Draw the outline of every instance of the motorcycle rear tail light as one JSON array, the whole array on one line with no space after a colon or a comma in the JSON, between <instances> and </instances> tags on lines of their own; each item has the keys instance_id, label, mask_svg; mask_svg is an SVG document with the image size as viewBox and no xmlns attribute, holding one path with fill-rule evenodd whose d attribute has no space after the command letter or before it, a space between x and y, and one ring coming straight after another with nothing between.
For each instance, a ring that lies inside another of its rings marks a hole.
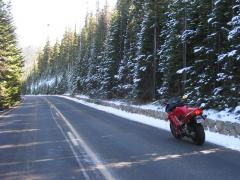
<instances>
[{"instance_id":1,"label":"motorcycle rear tail light","mask_svg":"<svg viewBox=\"0 0 240 180\"><path fill-rule=\"evenodd\" d=\"M202 114L202 110L198 109L194 111L194 113L197 117L198 116Z\"/></svg>"}]
</instances>

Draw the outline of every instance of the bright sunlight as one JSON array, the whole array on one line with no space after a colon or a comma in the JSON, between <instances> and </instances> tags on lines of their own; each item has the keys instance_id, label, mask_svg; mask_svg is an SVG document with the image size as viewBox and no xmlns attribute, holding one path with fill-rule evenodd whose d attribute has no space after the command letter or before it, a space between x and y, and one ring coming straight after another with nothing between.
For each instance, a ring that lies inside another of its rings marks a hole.
<instances>
[{"instance_id":1,"label":"bright sunlight","mask_svg":"<svg viewBox=\"0 0 240 180\"><path fill-rule=\"evenodd\" d=\"M52 41L54 41L61 38L66 28L77 28L77 32L81 30L79 29L83 26L87 12L96 12L97 2L96 0L32 0L11 0L13 17L17 29L16 30L18 37L19 44L21 47L30 46L41 46L45 43L48 38ZM116 0L99 0L99 4L100 8L104 6L107 1L110 8L114 7Z\"/></svg>"}]
</instances>

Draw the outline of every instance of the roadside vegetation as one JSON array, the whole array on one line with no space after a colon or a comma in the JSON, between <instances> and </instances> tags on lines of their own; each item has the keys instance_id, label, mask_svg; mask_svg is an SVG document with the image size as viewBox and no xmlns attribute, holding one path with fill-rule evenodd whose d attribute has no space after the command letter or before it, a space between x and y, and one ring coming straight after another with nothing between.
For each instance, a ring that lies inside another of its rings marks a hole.
<instances>
[{"instance_id":1,"label":"roadside vegetation","mask_svg":"<svg viewBox=\"0 0 240 180\"><path fill-rule=\"evenodd\" d=\"M14 105L18 101L20 100L21 86L21 76L22 58L20 49L17 48L17 43L16 39L15 28L13 24L11 12L11 6L3 2L3 0L0 0L0 111Z\"/></svg>"},{"instance_id":2,"label":"roadside vegetation","mask_svg":"<svg viewBox=\"0 0 240 180\"><path fill-rule=\"evenodd\" d=\"M184 0L118 0L115 10L109 14L107 7L97 10L95 14L91 13L87 14L85 24L80 33L75 30L68 29L61 40L52 46L47 42L42 52L38 55L37 62L26 81L24 90L26 94L59 94L68 93L72 94L79 93L108 99L117 98L128 99L143 102L152 101L158 99L164 99L174 96L188 95L188 103L222 110L227 108L231 110L238 106L240 101L240 75L239 71L240 63L240 0Z\"/></svg>"}]
</instances>

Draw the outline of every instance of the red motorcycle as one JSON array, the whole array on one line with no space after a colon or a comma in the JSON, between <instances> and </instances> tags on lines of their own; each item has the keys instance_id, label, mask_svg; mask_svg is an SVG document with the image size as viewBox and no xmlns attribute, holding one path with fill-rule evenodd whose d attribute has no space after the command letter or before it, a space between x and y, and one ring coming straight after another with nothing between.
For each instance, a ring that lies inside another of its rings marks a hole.
<instances>
[{"instance_id":1,"label":"red motorcycle","mask_svg":"<svg viewBox=\"0 0 240 180\"><path fill-rule=\"evenodd\" d=\"M193 142L197 145L202 145L205 141L205 134L204 129L202 123L205 119L206 118L203 114L203 110L199 108L194 108L186 106L181 100L180 98L174 97L169 100L166 104L166 111L168 114L168 119L170 122L170 126L171 132L176 139L180 139L186 136L187 137L191 138Z\"/></svg>"}]
</instances>

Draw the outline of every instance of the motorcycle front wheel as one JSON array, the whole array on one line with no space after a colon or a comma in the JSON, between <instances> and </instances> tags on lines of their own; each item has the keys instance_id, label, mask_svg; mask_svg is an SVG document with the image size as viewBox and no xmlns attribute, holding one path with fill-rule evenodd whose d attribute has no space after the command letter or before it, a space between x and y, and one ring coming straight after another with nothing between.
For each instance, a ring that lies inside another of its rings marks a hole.
<instances>
[{"instance_id":1,"label":"motorcycle front wheel","mask_svg":"<svg viewBox=\"0 0 240 180\"><path fill-rule=\"evenodd\" d=\"M202 125L203 124L197 124L194 126L194 130L195 134L192 138L192 141L197 145L203 145L205 141L205 134L204 129Z\"/></svg>"}]
</instances>

